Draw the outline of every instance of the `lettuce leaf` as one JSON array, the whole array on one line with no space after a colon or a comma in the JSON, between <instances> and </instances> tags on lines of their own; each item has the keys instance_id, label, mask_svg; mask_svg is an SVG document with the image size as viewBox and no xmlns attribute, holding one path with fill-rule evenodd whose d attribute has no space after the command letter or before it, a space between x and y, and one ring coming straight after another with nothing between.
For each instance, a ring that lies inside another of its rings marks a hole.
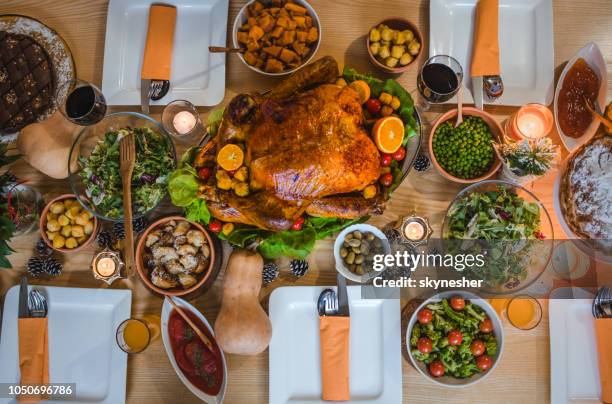
<instances>
[{"instance_id":1,"label":"lettuce leaf","mask_svg":"<svg viewBox=\"0 0 612 404\"><path fill-rule=\"evenodd\" d=\"M185 165L184 167L176 170L170 174L168 182L168 189L172 202L175 206L184 207L191 205L197 198L198 184L196 172L192 167Z\"/></svg>"},{"instance_id":2,"label":"lettuce leaf","mask_svg":"<svg viewBox=\"0 0 612 404\"><path fill-rule=\"evenodd\" d=\"M209 114L207 119L208 131L210 135L214 137L216 135L224 114L224 108L219 108L214 110Z\"/></svg>"},{"instance_id":3,"label":"lettuce leaf","mask_svg":"<svg viewBox=\"0 0 612 404\"><path fill-rule=\"evenodd\" d=\"M209 224L211 218L211 214L204 199L196 198L192 203L185 207L186 218L191 221L204 224Z\"/></svg>"}]
</instances>

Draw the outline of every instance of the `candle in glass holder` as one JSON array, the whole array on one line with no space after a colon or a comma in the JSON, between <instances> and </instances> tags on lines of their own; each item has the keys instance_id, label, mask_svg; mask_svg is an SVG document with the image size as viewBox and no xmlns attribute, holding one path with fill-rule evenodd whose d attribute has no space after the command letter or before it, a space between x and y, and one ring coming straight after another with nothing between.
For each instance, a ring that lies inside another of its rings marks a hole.
<instances>
[{"instance_id":1,"label":"candle in glass holder","mask_svg":"<svg viewBox=\"0 0 612 404\"><path fill-rule=\"evenodd\" d=\"M519 109L519 111L511 118L506 126L506 134L510 137L516 140L530 139L534 140L548 135L552 128L554 120L552 113L548 108L540 104L527 104Z\"/></svg>"},{"instance_id":2,"label":"candle in glass holder","mask_svg":"<svg viewBox=\"0 0 612 404\"><path fill-rule=\"evenodd\" d=\"M184 135L192 131L196 125L197 121L196 117L190 112L185 110L177 113L173 119L173 125L177 133Z\"/></svg>"},{"instance_id":3,"label":"candle in glass holder","mask_svg":"<svg viewBox=\"0 0 612 404\"><path fill-rule=\"evenodd\" d=\"M115 271L116 267L114 260L110 258L106 257L104 257L99 260L96 265L96 271L101 275L105 277L111 276Z\"/></svg>"},{"instance_id":4,"label":"candle in glass holder","mask_svg":"<svg viewBox=\"0 0 612 404\"><path fill-rule=\"evenodd\" d=\"M118 253L114 251L104 250L95 255L92 264L92 270L94 278L101 280L110 285L117 279L121 277L120 273L122 268L124 265Z\"/></svg>"}]
</instances>

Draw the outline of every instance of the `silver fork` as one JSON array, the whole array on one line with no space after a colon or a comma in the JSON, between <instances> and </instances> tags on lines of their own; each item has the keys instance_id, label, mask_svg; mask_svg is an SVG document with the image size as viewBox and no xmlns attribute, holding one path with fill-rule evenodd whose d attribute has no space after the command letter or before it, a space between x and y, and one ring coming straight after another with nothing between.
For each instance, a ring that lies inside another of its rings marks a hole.
<instances>
[{"instance_id":1,"label":"silver fork","mask_svg":"<svg viewBox=\"0 0 612 404\"><path fill-rule=\"evenodd\" d=\"M46 317L48 308L47 307L47 302L45 297L36 289L32 289L29 294L28 305L30 312L31 317L39 318Z\"/></svg>"},{"instance_id":2,"label":"silver fork","mask_svg":"<svg viewBox=\"0 0 612 404\"><path fill-rule=\"evenodd\" d=\"M331 315L333 315L333 313L337 313L338 307L338 302L335 292L334 294L326 299L325 306L325 310L326 314Z\"/></svg>"}]
</instances>

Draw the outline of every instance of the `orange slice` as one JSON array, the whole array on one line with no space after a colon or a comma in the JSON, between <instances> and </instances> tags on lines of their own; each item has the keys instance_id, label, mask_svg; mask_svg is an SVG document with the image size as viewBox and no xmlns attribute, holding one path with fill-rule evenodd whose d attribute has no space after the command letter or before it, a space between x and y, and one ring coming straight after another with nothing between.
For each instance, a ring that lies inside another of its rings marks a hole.
<instances>
[{"instance_id":1,"label":"orange slice","mask_svg":"<svg viewBox=\"0 0 612 404\"><path fill-rule=\"evenodd\" d=\"M401 147L404 135L404 126L403 122L399 117L393 116L389 116L380 119L376 122L373 128L373 132L374 140L378 148L381 152L391 154L397 151Z\"/></svg>"},{"instance_id":2,"label":"orange slice","mask_svg":"<svg viewBox=\"0 0 612 404\"><path fill-rule=\"evenodd\" d=\"M234 144L227 144L221 149L217 155L217 162L224 170L229 171L237 170L243 164L244 158L244 153L242 149L238 146Z\"/></svg>"},{"instance_id":3,"label":"orange slice","mask_svg":"<svg viewBox=\"0 0 612 404\"><path fill-rule=\"evenodd\" d=\"M352 89L358 93L360 98L360 103L363 104L369 99L371 95L371 91L369 86L365 81L361 80L358 80L353 82L348 86Z\"/></svg>"}]
</instances>

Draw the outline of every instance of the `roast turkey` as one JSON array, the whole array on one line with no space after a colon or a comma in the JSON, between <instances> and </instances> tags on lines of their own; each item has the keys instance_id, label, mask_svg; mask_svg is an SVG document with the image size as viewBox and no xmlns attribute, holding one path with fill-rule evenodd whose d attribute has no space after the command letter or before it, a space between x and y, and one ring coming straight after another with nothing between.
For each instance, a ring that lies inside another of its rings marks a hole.
<instances>
[{"instance_id":1,"label":"roast turkey","mask_svg":"<svg viewBox=\"0 0 612 404\"><path fill-rule=\"evenodd\" d=\"M245 165L249 168L251 193L245 197L239 197L231 192L203 187L202 193L213 216L223 221L247 224L274 231L288 229L297 218L304 214L321 217L355 218L382 212L384 202L381 196L364 200L360 191L377 180L380 174L380 154L364 128L365 119L358 95L352 88L335 85L339 72L335 59L326 56L296 72L277 87L265 94L240 94L233 99L226 109L215 140L217 150L229 143L239 143L245 150Z\"/></svg>"}]
</instances>

